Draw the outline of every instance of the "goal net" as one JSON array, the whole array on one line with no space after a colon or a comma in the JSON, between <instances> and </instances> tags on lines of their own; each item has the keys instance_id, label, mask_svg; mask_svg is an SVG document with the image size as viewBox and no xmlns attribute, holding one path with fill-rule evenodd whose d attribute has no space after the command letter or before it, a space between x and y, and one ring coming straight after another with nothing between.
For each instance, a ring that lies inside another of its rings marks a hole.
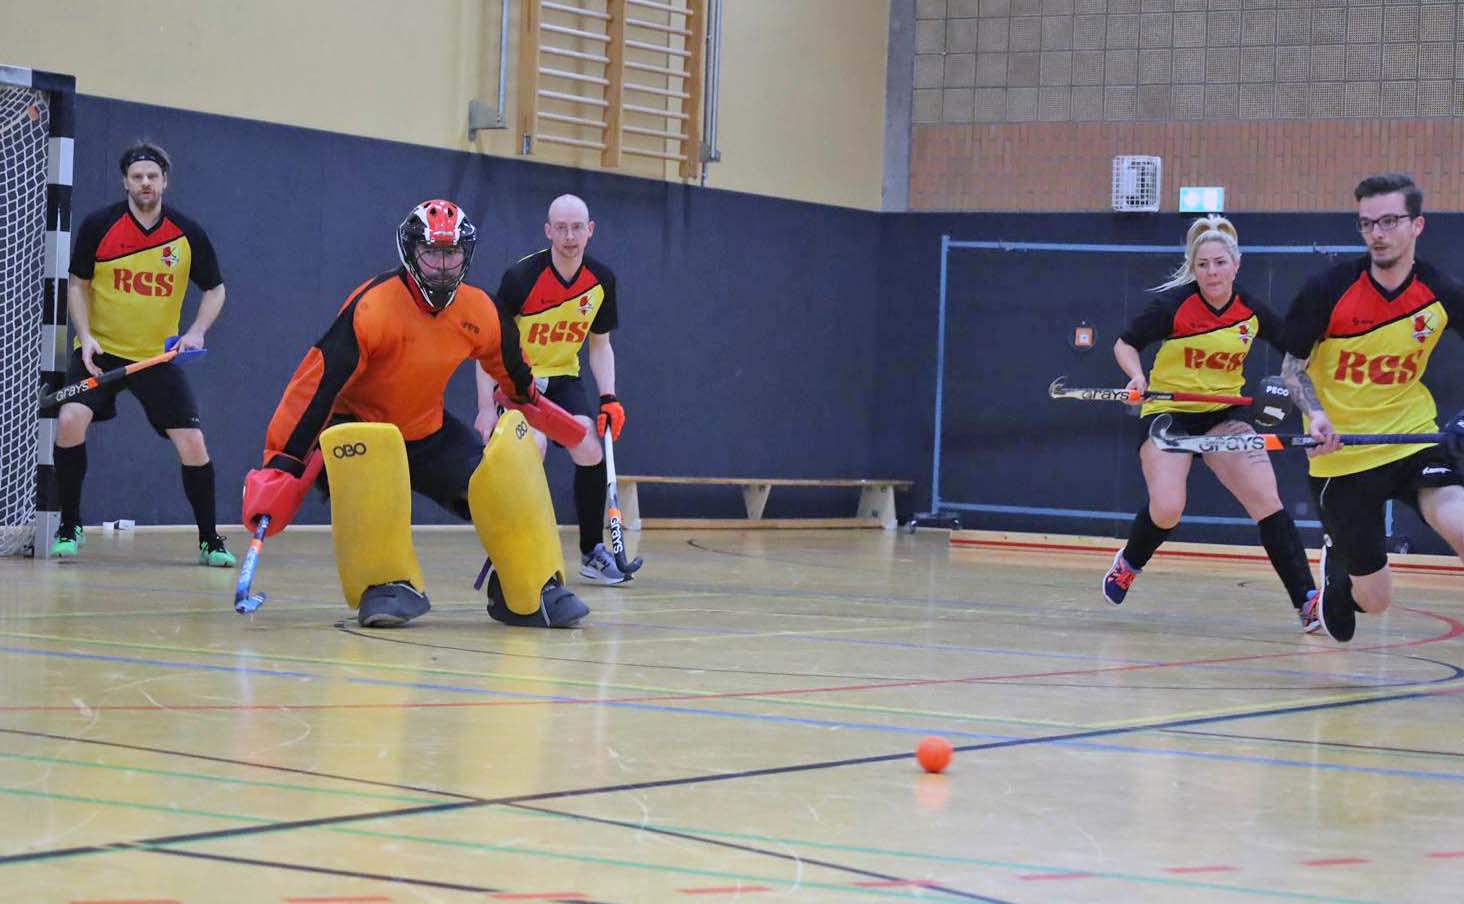
<instances>
[{"instance_id":1,"label":"goal net","mask_svg":"<svg viewBox=\"0 0 1464 904\"><path fill-rule=\"evenodd\" d=\"M39 387L59 385L60 354L65 337L65 275L68 253L72 79L18 67L0 66L0 554L48 553L47 537L56 527L51 478L54 412L39 413L37 401Z\"/></svg>"}]
</instances>

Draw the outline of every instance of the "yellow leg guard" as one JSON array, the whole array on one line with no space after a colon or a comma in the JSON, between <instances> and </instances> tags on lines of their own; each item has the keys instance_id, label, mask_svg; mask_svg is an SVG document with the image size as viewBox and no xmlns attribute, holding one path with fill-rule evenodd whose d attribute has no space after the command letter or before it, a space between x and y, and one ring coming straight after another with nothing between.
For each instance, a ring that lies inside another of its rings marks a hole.
<instances>
[{"instance_id":1,"label":"yellow leg guard","mask_svg":"<svg viewBox=\"0 0 1464 904\"><path fill-rule=\"evenodd\" d=\"M483 458L469 482L468 498L474 524L484 550L495 566L509 610L520 615L531 615L540 609L542 587L553 576L563 582L565 566L548 485L533 434L521 414L511 410L501 416L484 451Z\"/></svg>"},{"instance_id":2,"label":"yellow leg guard","mask_svg":"<svg viewBox=\"0 0 1464 904\"><path fill-rule=\"evenodd\" d=\"M411 536L412 495L404 441L397 427L387 423L348 423L332 427L321 433L320 442L331 490L332 536L342 590L351 609L357 609L367 586L408 579L420 593L426 590Z\"/></svg>"}]
</instances>

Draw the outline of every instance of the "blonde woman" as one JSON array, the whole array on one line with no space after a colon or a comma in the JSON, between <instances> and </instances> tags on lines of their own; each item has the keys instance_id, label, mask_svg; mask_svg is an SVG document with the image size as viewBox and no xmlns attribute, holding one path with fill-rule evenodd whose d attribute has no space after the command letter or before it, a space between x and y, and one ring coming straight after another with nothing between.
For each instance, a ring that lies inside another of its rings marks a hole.
<instances>
[{"instance_id":1,"label":"blonde woman","mask_svg":"<svg viewBox=\"0 0 1464 904\"><path fill-rule=\"evenodd\" d=\"M1238 396L1244 383L1243 364L1258 337L1280 349L1282 322L1260 301L1235 285L1241 258L1235 226L1220 215L1197 219L1188 229L1185 260L1168 281L1155 289L1157 296L1115 343L1114 354L1132 389ZM1170 414L1177 428L1192 435L1255 432L1239 418L1243 410L1217 403L1142 401L1143 438L1139 453L1149 501L1135 517L1126 546L1117 555L1103 582L1104 597L1115 605L1121 604L1144 566L1182 518L1193 454L1160 451L1147 437L1151 421L1162 414ZM1258 526L1262 543L1308 634L1321 626L1306 604L1316 592L1299 533L1280 500L1275 475L1266 452L1204 454L1205 463ZM1149 376L1143 370L1139 352L1154 342L1161 343Z\"/></svg>"}]
</instances>

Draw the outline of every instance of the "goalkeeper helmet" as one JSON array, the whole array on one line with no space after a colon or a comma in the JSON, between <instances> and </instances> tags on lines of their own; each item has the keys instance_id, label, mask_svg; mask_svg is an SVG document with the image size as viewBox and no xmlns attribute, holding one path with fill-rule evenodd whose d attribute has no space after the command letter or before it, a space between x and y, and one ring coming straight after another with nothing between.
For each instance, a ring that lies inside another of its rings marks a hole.
<instances>
[{"instance_id":1,"label":"goalkeeper helmet","mask_svg":"<svg viewBox=\"0 0 1464 904\"><path fill-rule=\"evenodd\" d=\"M397 229L397 244L401 261L410 279L433 312L442 310L452 301L458 288L466 277L477 238L477 230L458 206L451 201L432 199L421 203L412 210Z\"/></svg>"}]
</instances>

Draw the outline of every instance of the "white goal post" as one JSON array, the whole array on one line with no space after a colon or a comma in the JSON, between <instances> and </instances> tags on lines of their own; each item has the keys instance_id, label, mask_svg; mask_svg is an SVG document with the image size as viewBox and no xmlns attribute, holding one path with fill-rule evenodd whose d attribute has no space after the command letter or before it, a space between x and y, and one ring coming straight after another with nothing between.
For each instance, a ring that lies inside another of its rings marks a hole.
<instances>
[{"instance_id":1,"label":"white goal post","mask_svg":"<svg viewBox=\"0 0 1464 904\"><path fill-rule=\"evenodd\" d=\"M38 397L42 387L52 391L62 385L66 358L66 276L69 266L75 78L21 67L0 65L0 555L32 554L46 557L59 520L53 471L55 411L39 412Z\"/></svg>"}]
</instances>

